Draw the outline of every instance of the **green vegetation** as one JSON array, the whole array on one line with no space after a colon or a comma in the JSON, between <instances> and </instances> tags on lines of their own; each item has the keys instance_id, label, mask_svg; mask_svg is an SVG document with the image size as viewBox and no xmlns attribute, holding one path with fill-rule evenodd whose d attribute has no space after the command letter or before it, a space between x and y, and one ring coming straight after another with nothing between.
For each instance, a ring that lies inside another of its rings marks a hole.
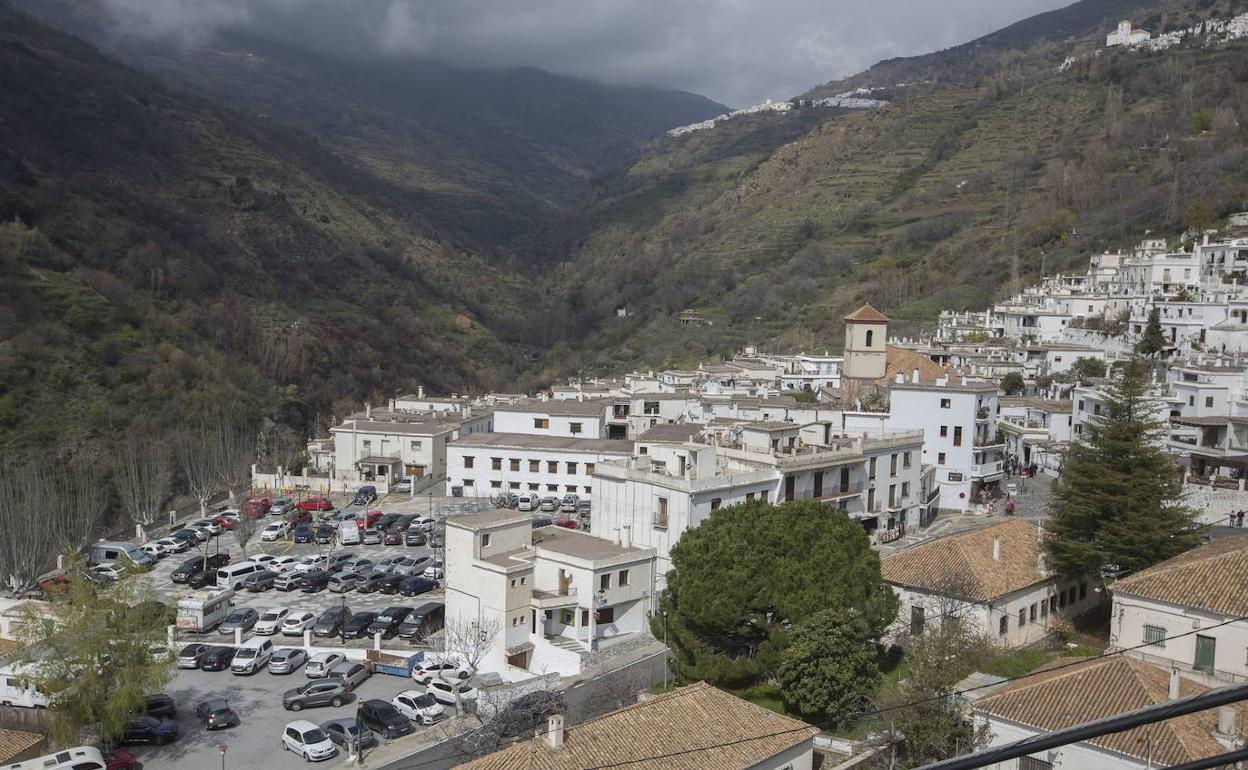
<instances>
[{"instance_id":1,"label":"green vegetation","mask_svg":"<svg viewBox=\"0 0 1248 770\"><path fill-rule=\"evenodd\" d=\"M1165 336L1160 324L1160 310L1154 306L1150 312L1144 331L1135 347L1136 352L1144 356L1155 357L1164 349L1166 342Z\"/></svg>"},{"instance_id":2,"label":"green vegetation","mask_svg":"<svg viewBox=\"0 0 1248 770\"><path fill-rule=\"evenodd\" d=\"M1006 394L1011 395L1021 394L1025 388L1025 381L1021 374L1017 372L1008 372L1001 380L1000 387Z\"/></svg>"},{"instance_id":3,"label":"green vegetation","mask_svg":"<svg viewBox=\"0 0 1248 770\"><path fill-rule=\"evenodd\" d=\"M821 610L803 619L793 627L787 648L781 653L775 675L786 704L805 717L824 723L841 723L850 717L874 692L881 678L877 645L872 640L874 631L856 609L842 610Z\"/></svg>"},{"instance_id":4,"label":"green vegetation","mask_svg":"<svg viewBox=\"0 0 1248 770\"><path fill-rule=\"evenodd\" d=\"M1181 486L1177 469L1170 456L1161 449L1159 439L1164 427L1146 400L1149 383L1149 368L1143 360L1135 359L1116 369L1107 391L1105 412L1086 426L1084 432L1067 453L1061 478L1054 483L1052 512L1046 523L1046 551L1051 567L1064 576L1074 578L1096 573L1103 565L1112 564L1129 571L1137 571L1194 547L1199 542L1192 511L1180 502Z\"/></svg>"}]
</instances>

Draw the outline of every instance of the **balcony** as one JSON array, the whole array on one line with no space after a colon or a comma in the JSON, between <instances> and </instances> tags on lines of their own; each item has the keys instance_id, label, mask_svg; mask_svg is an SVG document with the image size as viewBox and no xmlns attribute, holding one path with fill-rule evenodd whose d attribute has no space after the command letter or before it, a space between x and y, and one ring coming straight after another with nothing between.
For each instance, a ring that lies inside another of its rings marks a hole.
<instances>
[{"instance_id":1,"label":"balcony","mask_svg":"<svg viewBox=\"0 0 1248 770\"><path fill-rule=\"evenodd\" d=\"M651 520L652 528L662 530L666 530L668 527L669 516L665 515L654 515Z\"/></svg>"},{"instance_id":2,"label":"balcony","mask_svg":"<svg viewBox=\"0 0 1248 770\"><path fill-rule=\"evenodd\" d=\"M533 590L530 603L535 609L550 609L577 605L577 587L566 587L555 591Z\"/></svg>"},{"instance_id":3,"label":"balcony","mask_svg":"<svg viewBox=\"0 0 1248 770\"><path fill-rule=\"evenodd\" d=\"M980 479L988 479L1003 474L1003 464L1001 460L970 466L970 474L973 478Z\"/></svg>"},{"instance_id":4,"label":"balcony","mask_svg":"<svg viewBox=\"0 0 1248 770\"><path fill-rule=\"evenodd\" d=\"M814 499L820 502L831 502L863 494L864 486L863 482L853 482L845 485L838 485L831 489L827 489L823 490L822 494L815 495Z\"/></svg>"}]
</instances>

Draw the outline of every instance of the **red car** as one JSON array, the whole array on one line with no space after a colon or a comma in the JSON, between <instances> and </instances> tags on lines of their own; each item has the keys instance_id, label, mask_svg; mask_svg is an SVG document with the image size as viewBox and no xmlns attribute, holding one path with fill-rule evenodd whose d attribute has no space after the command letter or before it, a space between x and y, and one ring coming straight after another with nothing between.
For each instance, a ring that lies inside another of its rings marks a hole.
<instances>
[{"instance_id":1,"label":"red car","mask_svg":"<svg viewBox=\"0 0 1248 770\"><path fill-rule=\"evenodd\" d=\"M63 574L53 576L37 583L37 587L43 594L58 594L67 591L71 586L71 578Z\"/></svg>"},{"instance_id":2,"label":"red car","mask_svg":"<svg viewBox=\"0 0 1248 770\"><path fill-rule=\"evenodd\" d=\"M246 501L243 510L244 515L255 518L263 517L268 514L272 504L268 497L260 496L251 496Z\"/></svg>"},{"instance_id":3,"label":"red car","mask_svg":"<svg viewBox=\"0 0 1248 770\"><path fill-rule=\"evenodd\" d=\"M307 510L297 508L286 515L285 519L290 526L293 527L303 523L311 523L313 518L311 512Z\"/></svg>"},{"instance_id":4,"label":"red car","mask_svg":"<svg viewBox=\"0 0 1248 770\"><path fill-rule=\"evenodd\" d=\"M223 530L232 530L235 526L237 519L231 516L223 515L213 517L213 520L221 526Z\"/></svg>"},{"instance_id":5,"label":"red car","mask_svg":"<svg viewBox=\"0 0 1248 770\"><path fill-rule=\"evenodd\" d=\"M553 520L553 525L571 529L578 529L579 527L578 522L573 519L565 517L560 517Z\"/></svg>"},{"instance_id":6,"label":"red car","mask_svg":"<svg viewBox=\"0 0 1248 770\"><path fill-rule=\"evenodd\" d=\"M104 754L104 758L106 763L105 770L135 770L140 767L133 755L124 750L118 749Z\"/></svg>"},{"instance_id":7,"label":"red car","mask_svg":"<svg viewBox=\"0 0 1248 770\"><path fill-rule=\"evenodd\" d=\"M373 527L385 514L381 511L369 511L361 518L356 518L357 527L361 530Z\"/></svg>"},{"instance_id":8,"label":"red car","mask_svg":"<svg viewBox=\"0 0 1248 770\"><path fill-rule=\"evenodd\" d=\"M310 512L313 511L328 511L333 510L334 506L332 502L329 498L322 496L315 496L296 503L295 507L301 510Z\"/></svg>"}]
</instances>

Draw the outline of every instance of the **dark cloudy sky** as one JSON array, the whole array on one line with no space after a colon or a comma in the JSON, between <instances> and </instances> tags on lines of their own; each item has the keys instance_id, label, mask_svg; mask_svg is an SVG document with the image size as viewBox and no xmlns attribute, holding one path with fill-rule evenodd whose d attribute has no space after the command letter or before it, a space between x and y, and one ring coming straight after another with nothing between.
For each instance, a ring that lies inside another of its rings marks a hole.
<instances>
[{"instance_id":1,"label":"dark cloudy sky","mask_svg":"<svg viewBox=\"0 0 1248 770\"><path fill-rule=\"evenodd\" d=\"M788 98L818 83L855 73L883 58L928 52L963 42L1034 14L1067 4L1069 0L105 0L119 28L133 34L176 38L192 43L208 40L215 31L232 26L314 48L363 55L420 55L458 64L484 67L524 65L611 82L687 89L735 106Z\"/></svg>"}]
</instances>

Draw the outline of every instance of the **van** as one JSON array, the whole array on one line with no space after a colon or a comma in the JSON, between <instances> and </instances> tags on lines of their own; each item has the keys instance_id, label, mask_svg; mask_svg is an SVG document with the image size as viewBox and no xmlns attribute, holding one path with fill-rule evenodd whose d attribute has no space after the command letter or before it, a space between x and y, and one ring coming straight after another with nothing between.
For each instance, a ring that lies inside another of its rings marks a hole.
<instances>
[{"instance_id":1,"label":"van","mask_svg":"<svg viewBox=\"0 0 1248 770\"><path fill-rule=\"evenodd\" d=\"M342 545L349 545L360 544L361 540L361 536L360 529L354 520L343 521L339 526L339 543Z\"/></svg>"},{"instance_id":2,"label":"van","mask_svg":"<svg viewBox=\"0 0 1248 770\"><path fill-rule=\"evenodd\" d=\"M519 495L518 508L519 511L530 512L537 510L540 506L541 498L536 492L527 492Z\"/></svg>"},{"instance_id":3,"label":"van","mask_svg":"<svg viewBox=\"0 0 1248 770\"><path fill-rule=\"evenodd\" d=\"M127 560L146 570L150 570L155 564L155 559L145 552L137 545L129 542L100 540L88 547L88 560L90 567L112 562L126 563Z\"/></svg>"},{"instance_id":4,"label":"van","mask_svg":"<svg viewBox=\"0 0 1248 770\"><path fill-rule=\"evenodd\" d=\"M220 567L216 574L217 579L216 584L219 588L229 587L236 590L241 589L247 577L255 573L263 571L263 567L255 562L245 561Z\"/></svg>"},{"instance_id":5,"label":"van","mask_svg":"<svg viewBox=\"0 0 1248 770\"><path fill-rule=\"evenodd\" d=\"M30 708L43 708L48 706L48 698L36 690L26 679L25 674L28 670L21 666L8 666L0 669L0 705Z\"/></svg>"},{"instance_id":6,"label":"van","mask_svg":"<svg viewBox=\"0 0 1248 770\"><path fill-rule=\"evenodd\" d=\"M274 648L270 638L252 638L242 644L237 650L230 665L231 673L235 675L245 675L255 673L266 666L273 653Z\"/></svg>"},{"instance_id":7,"label":"van","mask_svg":"<svg viewBox=\"0 0 1248 770\"><path fill-rule=\"evenodd\" d=\"M106 761L104 756L98 748L90 746L82 746L61 751L56 753L11 764L4 765L4 770L105 770L110 766Z\"/></svg>"},{"instance_id":8,"label":"van","mask_svg":"<svg viewBox=\"0 0 1248 770\"><path fill-rule=\"evenodd\" d=\"M426 602L406 617L399 627L398 635L415 643L422 641L425 637L443 628L444 624L445 605L441 602Z\"/></svg>"}]
</instances>

